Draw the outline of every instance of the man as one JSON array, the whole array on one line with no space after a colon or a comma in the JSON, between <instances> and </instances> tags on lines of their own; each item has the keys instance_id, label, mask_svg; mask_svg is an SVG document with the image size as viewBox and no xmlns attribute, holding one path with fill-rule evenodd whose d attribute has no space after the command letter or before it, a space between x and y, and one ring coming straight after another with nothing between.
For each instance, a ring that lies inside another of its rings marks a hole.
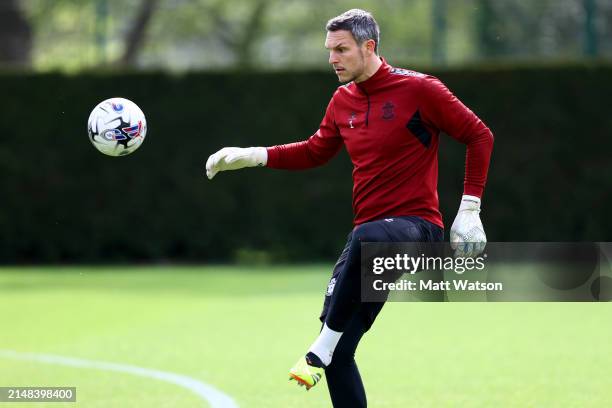
<instances>
[{"instance_id":1,"label":"man","mask_svg":"<svg viewBox=\"0 0 612 408\"><path fill-rule=\"evenodd\" d=\"M458 255L474 256L484 249L486 238L479 216L481 198L484 189L493 141L490 130L436 78L415 72L391 67L378 55L379 28L371 14L354 8L328 21L325 46L329 51L329 61L342 85L334 93L318 131L305 141L272 147L224 148L209 157L206 166L207 176L211 179L220 171L259 166L281 169L304 169L322 165L332 158L344 144L353 163L353 203L355 227L349 235L348 241L333 271L320 318L323 324L321 332L306 354L290 371L290 377L310 390L326 374L330 394L334 407L366 407L366 395L354 358L356 348L362 336L370 327L382 307L383 303L361 303L360 298L360 242L437 242L443 240L443 225L437 195L437 154L440 131L444 132L467 145L464 191L458 214L451 229L451 242Z\"/></svg>"}]
</instances>

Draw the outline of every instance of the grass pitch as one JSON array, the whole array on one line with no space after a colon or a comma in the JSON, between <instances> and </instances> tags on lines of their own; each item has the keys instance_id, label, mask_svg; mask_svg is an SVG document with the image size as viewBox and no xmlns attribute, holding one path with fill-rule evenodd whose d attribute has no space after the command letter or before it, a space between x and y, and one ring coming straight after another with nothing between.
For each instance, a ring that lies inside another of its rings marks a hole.
<instances>
[{"instance_id":1,"label":"grass pitch","mask_svg":"<svg viewBox=\"0 0 612 408\"><path fill-rule=\"evenodd\" d=\"M225 267L23 268L0 268L0 350L47 354L124 364L185 375L204 382L231 396L240 407L270 408L305 407L330 407L325 382L308 392L288 382L287 370L312 342L319 330L318 316L331 267L327 266L250 268ZM357 351L357 359L368 393L369 405L374 408L443 407L612 407L612 354L610 350L612 310L609 304L593 303L388 303ZM79 368L0 357L0 386L77 386L77 403L0 403L0 406L33 407L207 407L207 403L189 390L152 378L88 368Z\"/></svg>"}]
</instances>

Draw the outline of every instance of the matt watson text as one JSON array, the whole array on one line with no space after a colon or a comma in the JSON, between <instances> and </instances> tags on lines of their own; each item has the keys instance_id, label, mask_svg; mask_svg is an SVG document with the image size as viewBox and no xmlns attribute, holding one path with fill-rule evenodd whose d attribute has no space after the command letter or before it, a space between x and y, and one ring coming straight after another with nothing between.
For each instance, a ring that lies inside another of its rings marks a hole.
<instances>
[{"instance_id":1,"label":"matt watson text","mask_svg":"<svg viewBox=\"0 0 612 408\"><path fill-rule=\"evenodd\" d=\"M385 282L382 280L375 280L373 283L373 289L377 291L414 291L418 290L437 291L448 291L452 290L459 291L503 291L503 284L500 282L487 282L463 280L440 281L428 280L411 281L407 280L400 280L396 282Z\"/></svg>"}]
</instances>

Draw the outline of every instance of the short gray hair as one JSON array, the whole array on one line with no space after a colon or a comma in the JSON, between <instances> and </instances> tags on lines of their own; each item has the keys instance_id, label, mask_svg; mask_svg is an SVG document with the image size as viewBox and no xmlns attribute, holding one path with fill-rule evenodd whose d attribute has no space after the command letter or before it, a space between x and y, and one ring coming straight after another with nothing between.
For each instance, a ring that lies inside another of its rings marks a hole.
<instances>
[{"instance_id":1,"label":"short gray hair","mask_svg":"<svg viewBox=\"0 0 612 408\"><path fill-rule=\"evenodd\" d=\"M378 49L380 36L380 32L378 24L370 12L360 9L352 9L345 12L340 15L329 20L326 25L326 31L332 31L345 30L351 32L358 45L360 45L365 41L371 39L375 41L375 53L378 54Z\"/></svg>"}]
</instances>

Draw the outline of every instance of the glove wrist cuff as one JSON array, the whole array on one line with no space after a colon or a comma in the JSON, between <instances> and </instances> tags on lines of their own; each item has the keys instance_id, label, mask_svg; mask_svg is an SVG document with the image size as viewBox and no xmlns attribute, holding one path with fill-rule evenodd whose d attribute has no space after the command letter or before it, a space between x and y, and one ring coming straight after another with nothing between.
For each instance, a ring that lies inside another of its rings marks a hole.
<instances>
[{"instance_id":1,"label":"glove wrist cuff","mask_svg":"<svg viewBox=\"0 0 612 408\"><path fill-rule=\"evenodd\" d=\"M460 211L466 210L473 211L480 211L481 199L478 197L470 195L463 195L459 210Z\"/></svg>"},{"instance_id":2,"label":"glove wrist cuff","mask_svg":"<svg viewBox=\"0 0 612 408\"><path fill-rule=\"evenodd\" d=\"M268 158L267 148L263 147L251 147L252 156L254 160L253 166L266 166Z\"/></svg>"}]
</instances>

